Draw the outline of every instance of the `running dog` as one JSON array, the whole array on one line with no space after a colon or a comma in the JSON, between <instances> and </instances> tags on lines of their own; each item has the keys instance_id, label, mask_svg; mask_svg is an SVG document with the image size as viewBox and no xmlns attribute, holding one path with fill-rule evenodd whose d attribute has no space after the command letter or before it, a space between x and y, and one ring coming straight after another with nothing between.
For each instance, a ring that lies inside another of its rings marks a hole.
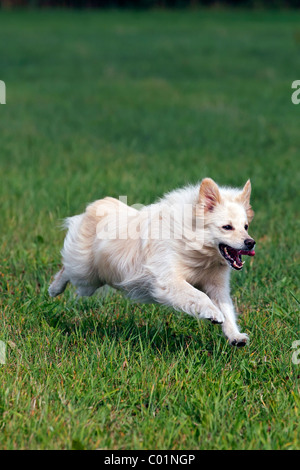
<instances>
[{"instance_id":1,"label":"running dog","mask_svg":"<svg viewBox=\"0 0 300 470\"><path fill-rule=\"evenodd\" d=\"M130 206L119 200L109 197L96 201L88 206L83 214L66 219L65 225L68 230L62 252L63 267L56 275L49 289L50 296L56 296L62 293L69 282L75 286L79 296L91 295L100 287L106 284L121 290L130 297L138 301L160 303L201 319L206 319L222 325L223 332L233 346L242 347L248 342L248 336L239 331L236 315L230 295L230 269L241 270L243 266L242 255L254 256L255 241L248 233L248 228L254 214L250 202L251 184L249 179L242 189L219 187L211 178L205 178L198 184L175 190L169 193L155 203L138 209Z\"/></svg>"}]
</instances>

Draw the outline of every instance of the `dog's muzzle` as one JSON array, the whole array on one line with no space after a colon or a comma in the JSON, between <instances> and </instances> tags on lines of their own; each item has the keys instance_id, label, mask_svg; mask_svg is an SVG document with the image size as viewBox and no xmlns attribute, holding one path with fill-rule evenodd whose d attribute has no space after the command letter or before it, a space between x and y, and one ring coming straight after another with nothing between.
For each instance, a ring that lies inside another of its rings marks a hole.
<instances>
[{"instance_id":1,"label":"dog's muzzle","mask_svg":"<svg viewBox=\"0 0 300 470\"><path fill-rule=\"evenodd\" d=\"M242 261L242 255L253 256L255 255L254 247L256 242L252 239L248 239L244 241L245 245L248 249L244 250L238 250L233 248L228 245L223 244L219 244L219 251L223 257L233 269L240 270L243 268L245 261Z\"/></svg>"}]
</instances>

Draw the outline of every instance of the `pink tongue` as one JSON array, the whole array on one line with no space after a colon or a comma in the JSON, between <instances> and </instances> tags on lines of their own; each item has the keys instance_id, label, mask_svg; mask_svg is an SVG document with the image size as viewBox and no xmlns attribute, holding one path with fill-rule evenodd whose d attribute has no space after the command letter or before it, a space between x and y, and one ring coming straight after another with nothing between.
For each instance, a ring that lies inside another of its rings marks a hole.
<instances>
[{"instance_id":1,"label":"pink tongue","mask_svg":"<svg viewBox=\"0 0 300 470\"><path fill-rule=\"evenodd\" d=\"M244 250L239 250L238 254L243 255L254 256L255 254L255 250L248 251Z\"/></svg>"}]
</instances>

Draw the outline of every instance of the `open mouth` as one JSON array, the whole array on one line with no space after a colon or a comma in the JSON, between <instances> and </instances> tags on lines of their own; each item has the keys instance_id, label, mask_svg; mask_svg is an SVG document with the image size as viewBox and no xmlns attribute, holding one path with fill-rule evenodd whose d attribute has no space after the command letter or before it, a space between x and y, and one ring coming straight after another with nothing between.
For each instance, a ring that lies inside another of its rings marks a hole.
<instances>
[{"instance_id":1,"label":"open mouth","mask_svg":"<svg viewBox=\"0 0 300 470\"><path fill-rule=\"evenodd\" d=\"M219 244L219 248L220 252L224 258L229 264L231 267L237 270L241 270L242 269L245 262L246 261L242 261L242 255L253 256L255 255L255 251L253 249L251 250L237 250L227 245L223 244Z\"/></svg>"}]
</instances>

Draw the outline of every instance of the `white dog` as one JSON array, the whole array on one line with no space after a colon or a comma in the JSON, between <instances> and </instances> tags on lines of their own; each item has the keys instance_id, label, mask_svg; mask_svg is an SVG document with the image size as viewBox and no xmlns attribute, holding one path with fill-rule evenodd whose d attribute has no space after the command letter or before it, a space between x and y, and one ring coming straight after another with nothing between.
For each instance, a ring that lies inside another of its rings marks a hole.
<instances>
[{"instance_id":1,"label":"white dog","mask_svg":"<svg viewBox=\"0 0 300 470\"><path fill-rule=\"evenodd\" d=\"M55 296L63 292L69 282L76 286L78 295L92 295L97 289L105 284L124 291L128 296L139 301L161 303L199 318L222 324L223 332L231 344L240 347L245 345L248 339L247 335L239 331L236 321L236 315L230 295L230 268L238 270L243 268L242 255L254 256L255 241L248 234L248 226L254 215L250 203L251 184L249 179L242 190L220 187L210 178L205 178L201 183L171 192L154 204L138 210L110 197L96 201L88 206L85 213L67 219L66 224L68 230L62 251L63 267L56 275L49 289L49 295Z\"/></svg>"}]
</instances>

